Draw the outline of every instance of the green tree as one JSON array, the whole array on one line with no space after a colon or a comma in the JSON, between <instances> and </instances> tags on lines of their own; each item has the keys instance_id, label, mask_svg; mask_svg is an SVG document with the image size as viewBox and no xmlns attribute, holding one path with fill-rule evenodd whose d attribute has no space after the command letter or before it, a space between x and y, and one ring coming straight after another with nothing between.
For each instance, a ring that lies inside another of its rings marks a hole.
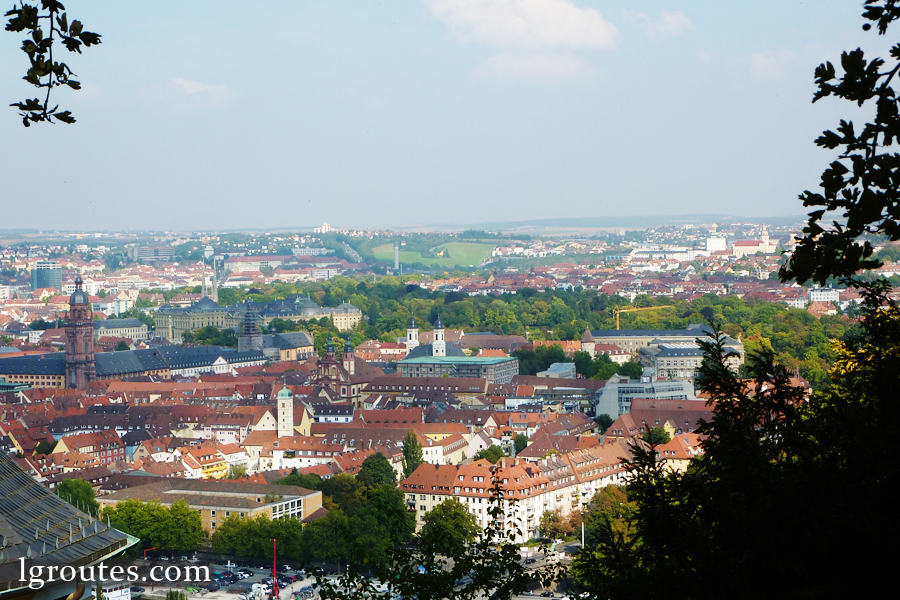
<instances>
[{"instance_id":1,"label":"green tree","mask_svg":"<svg viewBox=\"0 0 900 600\"><path fill-rule=\"evenodd\" d=\"M665 444L671 441L671 437L664 427L660 426L655 426L642 432L642 439L649 444L655 446Z\"/></svg>"},{"instance_id":2,"label":"green tree","mask_svg":"<svg viewBox=\"0 0 900 600\"><path fill-rule=\"evenodd\" d=\"M514 440L514 445L515 451L517 455L527 447L529 439L527 435L521 434L517 434Z\"/></svg>"},{"instance_id":3,"label":"green tree","mask_svg":"<svg viewBox=\"0 0 900 600\"><path fill-rule=\"evenodd\" d=\"M593 369L592 358L588 352L578 351L574 353L574 361L576 369L576 373L584 378L589 379L593 377Z\"/></svg>"},{"instance_id":4,"label":"green tree","mask_svg":"<svg viewBox=\"0 0 900 600\"><path fill-rule=\"evenodd\" d=\"M599 380L607 380L617 374L620 366L613 362L607 354L599 354L594 357L592 365L592 378Z\"/></svg>"},{"instance_id":5,"label":"green tree","mask_svg":"<svg viewBox=\"0 0 900 600\"><path fill-rule=\"evenodd\" d=\"M142 548L159 547L170 552L188 552L196 549L204 534L199 513L189 507L184 500L178 500L170 507L165 507L156 502L143 503L137 500L130 499L118 503L113 507L108 507L103 510L103 519L108 518L113 526L140 539Z\"/></svg>"},{"instance_id":6,"label":"green tree","mask_svg":"<svg viewBox=\"0 0 900 600\"><path fill-rule=\"evenodd\" d=\"M422 447L414 431L409 429L403 443L403 466L404 478L408 478L423 461L424 461Z\"/></svg>"},{"instance_id":7,"label":"green tree","mask_svg":"<svg viewBox=\"0 0 900 600\"><path fill-rule=\"evenodd\" d=\"M539 526L541 533L545 538L554 539L559 539L571 534L571 530L567 526L566 520L562 516L560 511L557 509L555 510L548 510L543 512L540 519Z\"/></svg>"},{"instance_id":8,"label":"green tree","mask_svg":"<svg viewBox=\"0 0 900 600\"><path fill-rule=\"evenodd\" d=\"M83 511L95 516L99 515L99 505L96 501L94 491L89 482L80 479L70 478L61 481L56 488L56 492L58 496Z\"/></svg>"},{"instance_id":9,"label":"green tree","mask_svg":"<svg viewBox=\"0 0 900 600\"><path fill-rule=\"evenodd\" d=\"M118 342L114 349L114 351L126 351L130 350L130 345L129 347L128 343L123 340Z\"/></svg>"},{"instance_id":10,"label":"green tree","mask_svg":"<svg viewBox=\"0 0 900 600\"><path fill-rule=\"evenodd\" d=\"M186 501L180 499L171 505L165 513L165 519L160 527L159 542L163 549L173 552L189 552L196 549L200 540L205 536L199 512L190 508Z\"/></svg>"},{"instance_id":11,"label":"green tree","mask_svg":"<svg viewBox=\"0 0 900 600\"><path fill-rule=\"evenodd\" d=\"M486 448L482 449L473 456L473 460L479 460L483 459L495 464L496 464L499 459L506 455L501 447L497 445L491 445Z\"/></svg>"},{"instance_id":12,"label":"green tree","mask_svg":"<svg viewBox=\"0 0 900 600\"><path fill-rule=\"evenodd\" d=\"M364 496L365 485L355 477L346 473L341 473L330 478L322 480L319 488L322 492L324 496L330 497L334 503L346 513L352 513L363 500Z\"/></svg>"},{"instance_id":13,"label":"green tree","mask_svg":"<svg viewBox=\"0 0 900 600\"><path fill-rule=\"evenodd\" d=\"M408 511L405 505L403 492L389 485L382 485L368 491L365 502L360 504L352 514L348 515L348 559L357 565L367 564L382 565L387 563L389 555L398 545L410 541L415 530L415 515Z\"/></svg>"},{"instance_id":14,"label":"green tree","mask_svg":"<svg viewBox=\"0 0 900 600\"><path fill-rule=\"evenodd\" d=\"M239 479L247 475L247 469L246 465L229 465L228 471L225 479Z\"/></svg>"},{"instance_id":15,"label":"green tree","mask_svg":"<svg viewBox=\"0 0 900 600\"><path fill-rule=\"evenodd\" d=\"M471 513L465 505L455 498L451 498L441 503L425 514L423 526L419 534L419 538L432 549L445 555L458 554L475 541L480 531L475 515Z\"/></svg>"},{"instance_id":16,"label":"green tree","mask_svg":"<svg viewBox=\"0 0 900 600\"><path fill-rule=\"evenodd\" d=\"M48 454L52 453L56 445L56 442L52 442L48 440L41 440L37 445L35 449L35 454Z\"/></svg>"},{"instance_id":17,"label":"green tree","mask_svg":"<svg viewBox=\"0 0 900 600\"><path fill-rule=\"evenodd\" d=\"M867 60L861 48L841 54L840 73L830 61L820 65L815 72L817 89L812 102L832 96L847 100L874 113L872 122L856 128L850 120L842 120L835 131L826 131L815 141L818 146L831 150L840 149L839 155L821 175L821 193L806 191L800 197L805 206L817 208L811 212L800 243L782 270L782 279L795 279L802 283L810 279L824 284L831 277L853 278L861 269L870 269L881 264L873 255L872 235L884 236L891 241L900 240L900 225L896 211L897 191L894 182L900 169L899 154L890 150L900 136L900 99L891 84L898 71L896 64L885 69L885 61L878 57ZM900 10L894 0L865 0L864 18L874 23L878 32L883 35L900 14ZM900 44L894 44L890 52L893 61L900 55ZM840 218L840 227L822 226L819 221L829 222ZM872 26L867 22L864 26L867 30Z\"/></svg>"},{"instance_id":18,"label":"green tree","mask_svg":"<svg viewBox=\"0 0 900 600\"><path fill-rule=\"evenodd\" d=\"M600 435L601 434L605 433L608 428L614 423L614 419L606 414L601 414L594 418L594 420L598 425Z\"/></svg>"},{"instance_id":19,"label":"green tree","mask_svg":"<svg viewBox=\"0 0 900 600\"><path fill-rule=\"evenodd\" d=\"M302 531L302 537L304 553L302 557L306 560L319 560L336 563L342 558L346 560L349 555L347 542L349 538L349 524L347 516L339 509L329 511L325 517L315 520L304 527Z\"/></svg>"},{"instance_id":20,"label":"green tree","mask_svg":"<svg viewBox=\"0 0 900 600\"><path fill-rule=\"evenodd\" d=\"M632 381L639 381L643 373L643 368L639 363L632 361L627 361L619 367L618 374L629 377Z\"/></svg>"},{"instance_id":21,"label":"green tree","mask_svg":"<svg viewBox=\"0 0 900 600\"><path fill-rule=\"evenodd\" d=\"M383 484L392 486L396 486L397 482L396 473L387 458L380 451L371 455L364 460L356 476L356 478L368 487L373 488Z\"/></svg>"}]
</instances>

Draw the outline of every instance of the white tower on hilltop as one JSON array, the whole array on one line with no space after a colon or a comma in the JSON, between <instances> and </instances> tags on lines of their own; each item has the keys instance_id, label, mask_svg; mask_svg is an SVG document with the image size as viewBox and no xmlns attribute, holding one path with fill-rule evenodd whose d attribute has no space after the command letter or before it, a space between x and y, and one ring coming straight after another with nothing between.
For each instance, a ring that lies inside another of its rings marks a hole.
<instances>
[{"instance_id":1,"label":"white tower on hilltop","mask_svg":"<svg viewBox=\"0 0 900 600\"><path fill-rule=\"evenodd\" d=\"M434 328L434 341L432 345L433 351L433 356L438 357L446 356L446 346L444 329L439 316L438 315Z\"/></svg>"},{"instance_id":2,"label":"white tower on hilltop","mask_svg":"<svg viewBox=\"0 0 900 600\"><path fill-rule=\"evenodd\" d=\"M294 434L293 411L293 396L291 392L285 384L276 396L277 406L277 425L278 437L292 437Z\"/></svg>"},{"instance_id":3,"label":"white tower on hilltop","mask_svg":"<svg viewBox=\"0 0 900 600\"><path fill-rule=\"evenodd\" d=\"M407 331L407 337L405 343L408 355L414 348L419 347L418 332L418 327L414 316L410 318L410 319Z\"/></svg>"}]
</instances>

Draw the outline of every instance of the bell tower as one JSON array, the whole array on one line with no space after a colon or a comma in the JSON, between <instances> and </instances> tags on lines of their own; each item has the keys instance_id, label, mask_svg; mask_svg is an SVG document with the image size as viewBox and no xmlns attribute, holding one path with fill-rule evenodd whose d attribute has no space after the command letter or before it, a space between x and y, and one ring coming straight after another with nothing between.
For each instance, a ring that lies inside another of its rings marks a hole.
<instances>
[{"instance_id":1,"label":"bell tower","mask_svg":"<svg viewBox=\"0 0 900 600\"><path fill-rule=\"evenodd\" d=\"M96 378L93 337L94 333L92 309L88 295L83 290L83 282L79 274L75 281L75 290L70 297L69 302L70 308L65 325L66 340L65 357L65 367L66 387L71 388L82 389L91 381Z\"/></svg>"},{"instance_id":2,"label":"bell tower","mask_svg":"<svg viewBox=\"0 0 900 600\"><path fill-rule=\"evenodd\" d=\"M419 346L418 331L418 326L414 316L411 316L407 330L407 338L405 342L407 353L411 352L415 348Z\"/></svg>"},{"instance_id":3,"label":"bell tower","mask_svg":"<svg viewBox=\"0 0 900 600\"><path fill-rule=\"evenodd\" d=\"M436 357L441 357L446 356L446 352L445 331L440 319L439 314L434 325L434 340L432 346L433 351L432 355Z\"/></svg>"}]
</instances>

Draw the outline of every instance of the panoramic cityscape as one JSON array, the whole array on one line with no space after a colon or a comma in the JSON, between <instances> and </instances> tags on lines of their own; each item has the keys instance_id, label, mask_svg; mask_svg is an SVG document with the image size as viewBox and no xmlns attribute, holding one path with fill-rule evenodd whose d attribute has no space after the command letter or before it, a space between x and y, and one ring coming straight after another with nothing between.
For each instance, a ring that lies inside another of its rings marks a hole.
<instances>
[{"instance_id":1,"label":"panoramic cityscape","mask_svg":"<svg viewBox=\"0 0 900 600\"><path fill-rule=\"evenodd\" d=\"M423 0L412 7L281 2L264 27L237 2L103 7L19 2L7 15L0 64L10 111L0 120L4 216L0 239L0 600L330 600L692 598L825 598L884 592L899 539L893 507L900 357L900 195L897 184L900 103L890 85L900 66L900 45L886 46L900 9L892 0L847 1L835 6L708 7L691 1L663 8L568 0Z\"/></svg>"}]
</instances>

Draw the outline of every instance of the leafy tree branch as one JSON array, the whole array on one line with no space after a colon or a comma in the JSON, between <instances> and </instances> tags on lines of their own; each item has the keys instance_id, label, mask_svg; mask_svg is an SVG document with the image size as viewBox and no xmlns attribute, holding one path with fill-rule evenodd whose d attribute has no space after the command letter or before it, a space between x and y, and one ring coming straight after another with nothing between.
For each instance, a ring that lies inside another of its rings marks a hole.
<instances>
[{"instance_id":1,"label":"leafy tree branch","mask_svg":"<svg viewBox=\"0 0 900 600\"><path fill-rule=\"evenodd\" d=\"M99 34L84 30L83 24L78 20L69 21L63 4L55 0L41 0L40 4L23 1L4 15L9 18L5 30L13 32L28 32L28 37L23 40L21 49L29 57L30 67L23 79L40 90L45 90L43 101L38 98L27 99L10 105L17 108L25 126L29 127L32 122L55 122L74 123L75 119L69 110L60 111L58 105L51 107L50 101L51 91L60 86L67 86L75 90L82 88L80 82L72 78L76 76L66 63L54 61L53 52L54 40L58 39L69 52L81 53L82 46L87 47L101 43Z\"/></svg>"}]
</instances>

